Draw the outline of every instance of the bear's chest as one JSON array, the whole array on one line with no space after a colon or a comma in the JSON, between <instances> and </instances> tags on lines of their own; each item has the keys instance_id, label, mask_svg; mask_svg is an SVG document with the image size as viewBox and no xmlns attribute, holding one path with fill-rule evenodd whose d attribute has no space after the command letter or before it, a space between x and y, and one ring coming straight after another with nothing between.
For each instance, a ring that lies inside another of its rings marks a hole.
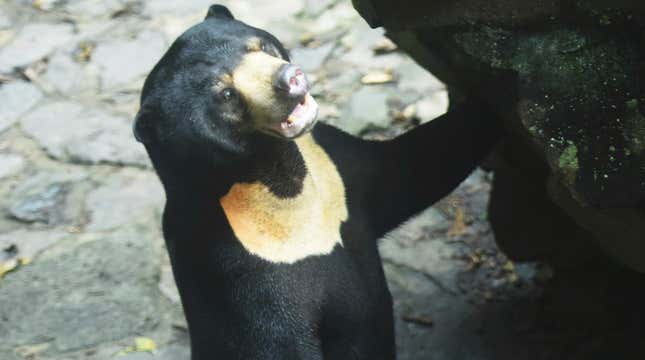
<instances>
[{"instance_id":1,"label":"bear's chest","mask_svg":"<svg viewBox=\"0 0 645 360\"><path fill-rule=\"evenodd\" d=\"M270 262L279 263L292 263L310 256L330 254L336 245L343 245L340 230L341 225L348 217L345 195L345 189L340 175L330 158L311 136L307 135L295 141L307 168L300 193L293 197L284 198L276 196L263 182L235 183L220 201L228 222L237 238L247 251Z\"/></svg>"}]
</instances>

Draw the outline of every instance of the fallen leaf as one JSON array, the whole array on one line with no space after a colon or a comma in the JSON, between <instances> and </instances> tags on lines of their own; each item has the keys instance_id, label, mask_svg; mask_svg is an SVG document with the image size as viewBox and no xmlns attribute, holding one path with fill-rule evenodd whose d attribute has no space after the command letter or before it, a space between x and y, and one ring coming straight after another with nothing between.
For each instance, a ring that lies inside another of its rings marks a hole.
<instances>
[{"instance_id":1,"label":"fallen leaf","mask_svg":"<svg viewBox=\"0 0 645 360\"><path fill-rule=\"evenodd\" d=\"M509 272L514 272L515 270L514 264L510 261L507 261L503 266L503 270Z\"/></svg>"},{"instance_id":2,"label":"fallen leaf","mask_svg":"<svg viewBox=\"0 0 645 360\"><path fill-rule=\"evenodd\" d=\"M44 11L48 11L54 8L56 1L57 0L33 0L32 3L32 7L36 9Z\"/></svg>"},{"instance_id":3,"label":"fallen leaf","mask_svg":"<svg viewBox=\"0 0 645 360\"><path fill-rule=\"evenodd\" d=\"M519 282L519 276L516 274L514 273L509 276L509 281L513 284L515 284Z\"/></svg>"},{"instance_id":4,"label":"fallen leaf","mask_svg":"<svg viewBox=\"0 0 645 360\"><path fill-rule=\"evenodd\" d=\"M134 346L128 346L122 350L117 353L116 356L120 356L136 352L153 352L156 348L156 343L152 339L144 337L136 337Z\"/></svg>"},{"instance_id":5,"label":"fallen leaf","mask_svg":"<svg viewBox=\"0 0 645 360\"><path fill-rule=\"evenodd\" d=\"M455 237L463 235L466 233L467 227L465 223L465 213L464 209L460 206L455 206L455 217L452 225L450 229L448 230L447 235L450 237Z\"/></svg>"},{"instance_id":6,"label":"fallen leaf","mask_svg":"<svg viewBox=\"0 0 645 360\"><path fill-rule=\"evenodd\" d=\"M36 359L36 356L48 349L50 345L49 343L41 343L43 344L27 345L21 346L15 349L16 354L20 355L22 358L29 359Z\"/></svg>"},{"instance_id":7,"label":"fallen leaf","mask_svg":"<svg viewBox=\"0 0 645 360\"><path fill-rule=\"evenodd\" d=\"M381 84L385 83L389 83L394 81L394 77L391 71L373 71L375 72L370 72L363 76L360 82L365 85Z\"/></svg>"},{"instance_id":8,"label":"fallen leaf","mask_svg":"<svg viewBox=\"0 0 645 360\"><path fill-rule=\"evenodd\" d=\"M397 48L396 44L393 43L390 39L384 38L376 43L372 48L375 54L384 54L392 52L396 50Z\"/></svg>"},{"instance_id":9,"label":"fallen leaf","mask_svg":"<svg viewBox=\"0 0 645 360\"><path fill-rule=\"evenodd\" d=\"M415 118L416 114L416 106L413 104L411 104L407 106L401 111L396 111L393 116L395 120L400 121L409 121Z\"/></svg>"},{"instance_id":10,"label":"fallen leaf","mask_svg":"<svg viewBox=\"0 0 645 360\"><path fill-rule=\"evenodd\" d=\"M315 41L315 36L317 36L313 33L307 32L300 36L299 40L301 44L301 45L306 46L310 45L311 43Z\"/></svg>"},{"instance_id":11,"label":"fallen leaf","mask_svg":"<svg viewBox=\"0 0 645 360\"><path fill-rule=\"evenodd\" d=\"M403 316L402 314L402 319L407 322L412 323L423 326L430 327L434 325L433 319L429 316L423 315L416 315L404 314Z\"/></svg>"},{"instance_id":12,"label":"fallen leaf","mask_svg":"<svg viewBox=\"0 0 645 360\"><path fill-rule=\"evenodd\" d=\"M86 62L90 59L92 54L95 47L94 43L88 42L81 42L78 47L78 49L75 55L75 59L80 62Z\"/></svg>"},{"instance_id":13,"label":"fallen leaf","mask_svg":"<svg viewBox=\"0 0 645 360\"><path fill-rule=\"evenodd\" d=\"M10 272L15 270L18 267L19 263L17 259L13 258L3 263L0 263L0 278L1 278L6 274Z\"/></svg>"},{"instance_id":14,"label":"fallen leaf","mask_svg":"<svg viewBox=\"0 0 645 360\"><path fill-rule=\"evenodd\" d=\"M152 339L144 337L139 337L135 338L135 347L137 352L151 352L155 350L156 350L156 344Z\"/></svg>"}]
</instances>

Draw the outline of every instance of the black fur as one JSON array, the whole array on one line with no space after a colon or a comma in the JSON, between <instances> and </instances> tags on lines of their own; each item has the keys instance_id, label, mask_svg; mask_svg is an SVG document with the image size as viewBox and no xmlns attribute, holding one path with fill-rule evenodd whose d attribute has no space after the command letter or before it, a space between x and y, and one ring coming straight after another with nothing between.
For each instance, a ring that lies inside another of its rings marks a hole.
<instances>
[{"instance_id":1,"label":"black fur","mask_svg":"<svg viewBox=\"0 0 645 360\"><path fill-rule=\"evenodd\" d=\"M285 198L299 195L307 170L295 143L263 135L253 130L240 98L226 103L210 89L213 75L232 70L244 53L243 45L248 37L255 36L276 47L286 60L287 52L272 35L236 21L224 7L211 7L207 19L189 30L176 41L147 78L142 95L141 110L135 125L136 136L144 143L166 191L167 201L163 217L163 230L189 327L193 359L394 359L395 355L391 298L384 277L375 241L386 232L448 193L474 168L492 147L498 136L497 125L479 109L463 107L390 142L363 141L324 124L317 125L312 134L335 163L345 184L349 217L341 226L343 247L337 246L330 255L308 257L291 265L270 263L247 252L234 235L218 201L235 182L262 181L277 195Z\"/></svg>"}]
</instances>

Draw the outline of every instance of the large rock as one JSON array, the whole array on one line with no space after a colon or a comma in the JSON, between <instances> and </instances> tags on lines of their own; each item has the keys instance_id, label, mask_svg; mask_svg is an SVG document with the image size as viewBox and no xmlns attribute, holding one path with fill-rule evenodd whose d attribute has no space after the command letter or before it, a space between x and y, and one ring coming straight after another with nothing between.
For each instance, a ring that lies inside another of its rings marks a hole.
<instances>
[{"instance_id":1,"label":"large rock","mask_svg":"<svg viewBox=\"0 0 645 360\"><path fill-rule=\"evenodd\" d=\"M74 34L72 25L67 23L51 24L40 23L26 25L10 43L0 50L0 72L10 72L16 67L23 67L44 57L60 46L72 40Z\"/></svg>"},{"instance_id":2,"label":"large rock","mask_svg":"<svg viewBox=\"0 0 645 360\"><path fill-rule=\"evenodd\" d=\"M506 188L493 193L497 209L510 208L512 200L521 198L520 189L533 189L535 197L550 198L544 208L557 205L564 210L572 229L577 226L588 230L587 242L596 240L617 258L635 268L645 271L645 260L637 267L627 249L641 249L644 241L631 236L606 236L621 233L621 226L634 227L645 221L645 90L642 84L645 53L640 40L645 34L645 2L613 1L567 2L563 0L523 1L493 0L466 0L453 2L408 0L401 2L382 0L354 0L355 6L372 25L385 25L389 37L448 85L453 99L475 96L487 102L504 120L511 138L500 157L506 164L499 184L506 183ZM613 221L599 213L606 208L630 209L627 223ZM510 241L542 242L530 232L525 236L520 226L504 236ZM553 178L566 189L576 209L559 192L547 191L546 182ZM596 231L592 225L598 219L604 219L603 231ZM572 240L562 234L553 243L565 243ZM536 218L553 219L555 212L541 214ZM526 203L526 211L517 211L515 215L534 213ZM598 216L583 215L590 211Z\"/></svg>"},{"instance_id":3,"label":"large rock","mask_svg":"<svg viewBox=\"0 0 645 360\"><path fill-rule=\"evenodd\" d=\"M86 108L76 102L56 102L41 106L24 117L21 123L23 128L27 134L37 140L42 147L53 157L61 160L86 164L94 164L103 163L147 166L149 162L145 149L133 138L131 127L131 120L123 116L111 114L96 108Z\"/></svg>"}]
</instances>

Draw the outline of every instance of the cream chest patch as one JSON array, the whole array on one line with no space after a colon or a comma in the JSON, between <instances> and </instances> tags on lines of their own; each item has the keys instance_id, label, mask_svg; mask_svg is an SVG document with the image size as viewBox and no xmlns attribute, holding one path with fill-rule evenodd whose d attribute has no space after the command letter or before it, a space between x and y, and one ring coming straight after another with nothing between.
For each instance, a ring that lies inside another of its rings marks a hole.
<instances>
[{"instance_id":1,"label":"cream chest patch","mask_svg":"<svg viewBox=\"0 0 645 360\"><path fill-rule=\"evenodd\" d=\"M340 231L341 223L347 219L348 214L345 198L345 189L341 178L335 166L327 154L315 141L311 135L307 134L295 141L305 162L307 169L301 193L296 197L285 199L275 196L266 185L259 182L234 184L226 195L221 198L220 202L229 223L238 239L249 252L266 260L278 263L292 263L310 256L329 254L338 243L342 246Z\"/></svg>"}]
</instances>

